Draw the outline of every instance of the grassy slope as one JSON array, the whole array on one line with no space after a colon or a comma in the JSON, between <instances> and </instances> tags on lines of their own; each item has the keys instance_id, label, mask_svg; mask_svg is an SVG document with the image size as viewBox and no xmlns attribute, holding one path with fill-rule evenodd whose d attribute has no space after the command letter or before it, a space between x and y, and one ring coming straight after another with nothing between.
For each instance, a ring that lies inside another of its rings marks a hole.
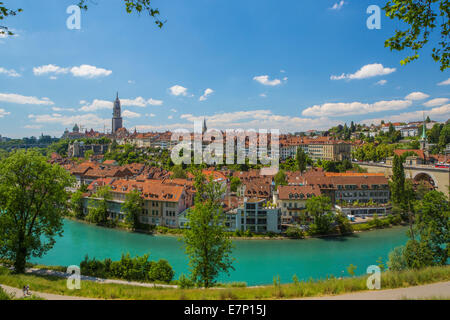
<instances>
[{"instance_id":1,"label":"grassy slope","mask_svg":"<svg viewBox=\"0 0 450 320\"><path fill-rule=\"evenodd\" d=\"M121 299L174 300L198 300L217 299L221 300L230 299L273 299L306 297L339 294L367 290L366 285L367 276L363 277L346 278L342 280L335 279L301 282L297 285L293 284L287 284L279 286L272 286L241 288L211 289L171 289L149 288L112 284L103 284L83 281L81 290L67 290L65 279L46 276L24 275L16 275L4 267L0 267L0 283L19 288L29 284L33 291L72 296L78 296L108 299ZM382 289L398 288L450 280L450 266L436 267L413 271L393 272L386 272L382 274L381 283Z\"/></svg>"}]
</instances>

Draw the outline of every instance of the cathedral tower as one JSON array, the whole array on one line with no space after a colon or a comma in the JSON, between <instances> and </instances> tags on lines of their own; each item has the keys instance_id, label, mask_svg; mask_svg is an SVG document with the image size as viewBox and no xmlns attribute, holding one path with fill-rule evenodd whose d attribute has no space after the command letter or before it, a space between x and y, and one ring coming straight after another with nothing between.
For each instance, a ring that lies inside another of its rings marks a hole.
<instances>
[{"instance_id":1,"label":"cathedral tower","mask_svg":"<svg viewBox=\"0 0 450 320\"><path fill-rule=\"evenodd\" d=\"M121 103L118 96L118 92L116 98L116 99L114 102L113 112L112 125L112 132L113 134L117 132L118 129L122 128L123 118L122 120L121 111Z\"/></svg>"}]
</instances>

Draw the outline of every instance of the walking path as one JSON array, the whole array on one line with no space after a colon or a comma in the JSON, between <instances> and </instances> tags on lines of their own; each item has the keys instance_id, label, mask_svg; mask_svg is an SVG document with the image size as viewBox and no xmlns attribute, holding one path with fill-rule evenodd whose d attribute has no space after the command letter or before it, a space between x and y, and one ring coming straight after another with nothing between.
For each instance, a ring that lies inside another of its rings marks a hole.
<instances>
[{"instance_id":1,"label":"walking path","mask_svg":"<svg viewBox=\"0 0 450 320\"><path fill-rule=\"evenodd\" d=\"M111 279L105 279L94 277L81 275L80 277L82 281L90 281L105 284L116 284L136 286L146 287L153 288L157 287L162 288L176 288L179 286L173 285L158 284L150 283L146 283L131 281ZM53 276L61 278L69 278L70 274L54 270L41 269L35 268L27 268L26 273L35 275L46 276Z\"/></svg>"},{"instance_id":2,"label":"walking path","mask_svg":"<svg viewBox=\"0 0 450 320\"><path fill-rule=\"evenodd\" d=\"M82 297L70 296L59 295L46 293L36 292L31 291L32 295L47 300L96 300L98 299ZM0 284L0 287L8 294L14 296L12 297L18 299L24 297L23 292L21 289L16 288Z\"/></svg>"},{"instance_id":3,"label":"walking path","mask_svg":"<svg viewBox=\"0 0 450 320\"><path fill-rule=\"evenodd\" d=\"M392 300L415 299L450 299L450 281L448 282L443 282L425 285L403 288L383 290L366 291L333 296L317 297L306 298L305 300Z\"/></svg>"}]
</instances>

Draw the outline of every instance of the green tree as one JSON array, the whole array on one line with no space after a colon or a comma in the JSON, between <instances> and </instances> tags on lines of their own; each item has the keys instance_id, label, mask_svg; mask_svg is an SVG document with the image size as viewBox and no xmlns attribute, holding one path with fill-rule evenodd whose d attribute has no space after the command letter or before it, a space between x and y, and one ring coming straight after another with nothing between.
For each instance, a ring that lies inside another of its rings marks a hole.
<instances>
[{"instance_id":1,"label":"green tree","mask_svg":"<svg viewBox=\"0 0 450 320\"><path fill-rule=\"evenodd\" d=\"M301 172L302 172L306 170L307 162L307 156L303 149L304 148L299 147L298 146L296 155L297 169Z\"/></svg>"},{"instance_id":2,"label":"green tree","mask_svg":"<svg viewBox=\"0 0 450 320\"><path fill-rule=\"evenodd\" d=\"M73 193L71 197L70 202L71 209L74 215L77 219L83 219L84 217L84 212L83 207L84 209L83 192L79 190L77 192Z\"/></svg>"},{"instance_id":3,"label":"green tree","mask_svg":"<svg viewBox=\"0 0 450 320\"><path fill-rule=\"evenodd\" d=\"M407 263L404 256L404 246L401 246L394 248L389 254L387 265L388 265L389 270L394 271L401 271L407 269Z\"/></svg>"},{"instance_id":4,"label":"green tree","mask_svg":"<svg viewBox=\"0 0 450 320\"><path fill-rule=\"evenodd\" d=\"M102 224L106 224L108 220L109 205L108 202L112 197L110 191L110 186L104 186L97 189L97 192L93 195L89 201L89 212L87 218L87 220L93 223Z\"/></svg>"},{"instance_id":5,"label":"green tree","mask_svg":"<svg viewBox=\"0 0 450 320\"><path fill-rule=\"evenodd\" d=\"M157 262L153 262L151 265L148 277L150 281L160 281L164 282L169 283L171 282L173 278L175 273L173 269L167 260L162 259Z\"/></svg>"},{"instance_id":6,"label":"green tree","mask_svg":"<svg viewBox=\"0 0 450 320\"><path fill-rule=\"evenodd\" d=\"M432 254L433 258L433 263L437 265L445 265L449 257L450 243L450 207L449 202L446 197L442 192L434 191L426 193L422 201L417 201L414 229L421 243L426 243Z\"/></svg>"},{"instance_id":7,"label":"green tree","mask_svg":"<svg viewBox=\"0 0 450 320\"><path fill-rule=\"evenodd\" d=\"M241 184L241 180L237 177L232 177L230 183L230 190L233 192L237 192L238 188Z\"/></svg>"},{"instance_id":8,"label":"green tree","mask_svg":"<svg viewBox=\"0 0 450 320\"><path fill-rule=\"evenodd\" d=\"M311 217L313 217L314 222L311 224L310 231L314 234L328 234L331 230L332 224L334 221L334 216L332 212L332 206L330 198L326 196L322 195L315 197L311 198L306 201L306 210Z\"/></svg>"},{"instance_id":9,"label":"green tree","mask_svg":"<svg viewBox=\"0 0 450 320\"><path fill-rule=\"evenodd\" d=\"M274 177L275 186L277 187L281 185L286 185L288 184L287 179L286 173L282 170L279 170L277 174Z\"/></svg>"},{"instance_id":10,"label":"green tree","mask_svg":"<svg viewBox=\"0 0 450 320\"><path fill-rule=\"evenodd\" d=\"M413 51L413 55L408 56L400 62L403 65L419 58L419 51L428 43L433 32L438 31L441 37L440 41L437 41L437 45L432 50L432 57L435 61L440 63L440 69L443 71L448 68L450 51L449 36L450 26L449 22L450 2L447 0L389 0L384 8L387 16L392 19L397 19L407 25L407 30L397 30L394 36L385 41L385 46L392 50L401 51L408 49Z\"/></svg>"},{"instance_id":11,"label":"green tree","mask_svg":"<svg viewBox=\"0 0 450 320\"><path fill-rule=\"evenodd\" d=\"M345 214L341 212L339 212L336 216L336 221L338 230L340 234L348 234L353 232L353 228L349 220Z\"/></svg>"},{"instance_id":12,"label":"green tree","mask_svg":"<svg viewBox=\"0 0 450 320\"><path fill-rule=\"evenodd\" d=\"M56 236L61 236L63 231L63 216L68 213L68 203L69 196L66 189L74 184L74 179L61 166L48 164L47 159L34 150L22 151L13 152L8 158L1 161L0 166L0 256L13 260L16 272L24 273L26 261L31 257L40 257L53 247Z\"/></svg>"},{"instance_id":13,"label":"green tree","mask_svg":"<svg viewBox=\"0 0 450 320\"><path fill-rule=\"evenodd\" d=\"M392 167L393 173L391 187L391 196L393 203L398 204L402 204L405 199L405 177L403 163L401 156L395 155L393 159L393 169Z\"/></svg>"},{"instance_id":14,"label":"green tree","mask_svg":"<svg viewBox=\"0 0 450 320\"><path fill-rule=\"evenodd\" d=\"M134 229L138 228L140 223L139 218L143 208L143 199L141 198L141 194L138 190L134 190L127 194L126 193L125 201L122 207L125 214L125 222L129 225Z\"/></svg>"},{"instance_id":15,"label":"green tree","mask_svg":"<svg viewBox=\"0 0 450 320\"><path fill-rule=\"evenodd\" d=\"M231 257L232 249L232 243L226 232L226 227L224 221L224 215L219 201L224 191L221 185L216 182L211 181L205 185L205 193L209 195L202 201L198 198L193 209L189 210L187 217L187 225L188 229L185 230L183 239L186 253L189 258L189 264L191 275L191 279L198 285L207 288L214 284L220 272L224 272L228 273L230 269L234 270L232 264L234 259Z\"/></svg>"},{"instance_id":16,"label":"green tree","mask_svg":"<svg viewBox=\"0 0 450 320\"><path fill-rule=\"evenodd\" d=\"M186 179L187 177L186 173L181 165L177 165L173 167L173 173L171 177L175 179Z\"/></svg>"}]
</instances>

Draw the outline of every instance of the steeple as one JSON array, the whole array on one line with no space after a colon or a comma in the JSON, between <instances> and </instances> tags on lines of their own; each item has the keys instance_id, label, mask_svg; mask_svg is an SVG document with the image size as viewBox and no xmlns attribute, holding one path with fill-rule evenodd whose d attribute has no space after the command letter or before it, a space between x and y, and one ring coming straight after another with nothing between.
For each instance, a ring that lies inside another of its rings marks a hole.
<instances>
[{"instance_id":1,"label":"steeple","mask_svg":"<svg viewBox=\"0 0 450 320\"><path fill-rule=\"evenodd\" d=\"M123 120L122 121L121 110L121 103L118 96L118 92L117 91L116 98L116 99L113 104L113 109L112 128L112 132L115 133L118 129L122 128Z\"/></svg>"},{"instance_id":2,"label":"steeple","mask_svg":"<svg viewBox=\"0 0 450 320\"><path fill-rule=\"evenodd\" d=\"M425 141L427 140L426 129L426 123L424 115L423 116L423 128L422 133L421 140L425 140Z\"/></svg>"},{"instance_id":3,"label":"steeple","mask_svg":"<svg viewBox=\"0 0 450 320\"><path fill-rule=\"evenodd\" d=\"M207 130L206 119L204 118L203 124L202 133L205 134Z\"/></svg>"}]
</instances>

